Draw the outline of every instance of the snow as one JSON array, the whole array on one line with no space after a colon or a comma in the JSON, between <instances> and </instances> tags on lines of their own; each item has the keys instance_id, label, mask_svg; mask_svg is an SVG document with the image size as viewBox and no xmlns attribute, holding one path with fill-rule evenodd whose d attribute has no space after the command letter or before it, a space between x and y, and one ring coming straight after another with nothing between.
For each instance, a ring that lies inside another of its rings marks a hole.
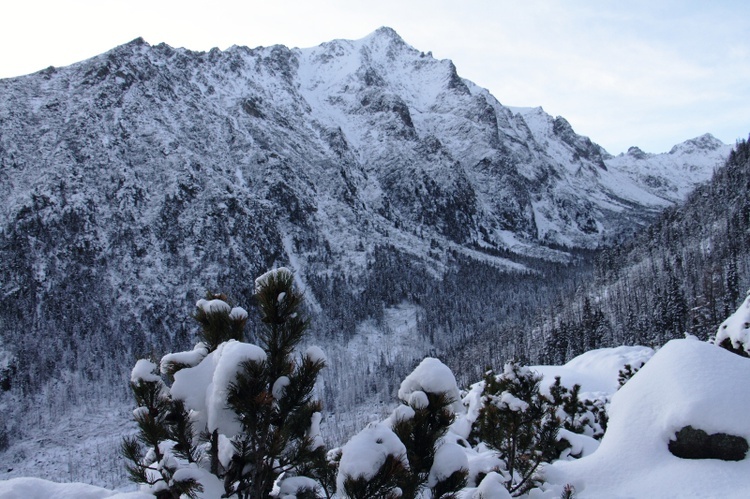
<instances>
[{"instance_id":1,"label":"snow","mask_svg":"<svg viewBox=\"0 0 750 499\"><path fill-rule=\"evenodd\" d=\"M184 481L191 480L199 481L203 476L202 470L196 467L188 467L182 468L176 470L173 476L173 482L180 482Z\"/></svg>"},{"instance_id":2,"label":"snow","mask_svg":"<svg viewBox=\"0 0 750 499\"><path fill-rule=\"evenodd\" d=\"M322 362L326 362L326 357L324 351L319 347L314 345L308 347L305 352L304 357L308 359L314 363Z\"/></svg>"},{"instance_id":3,"label":"snow","mask_svg":"<svg viewBox=\"0 0 750 499\"><path fill-rule=\"evenodd\" d=\"M621 347L592 350L561 366L536 366L532 369L544 374L542 386L551 384L555 376L562 376L562 383L569 387L574 379L590 392L611 396L608 428L601 442L562 429L558 435L572 444L572 449L555 462L541 469L547 484L530 492L530 498L557 498L566 484L573 485L577 498L684 497L711 497L734 498L750 497L750 459L729 462L715 459L680 459L668 451L669 442L682 427L691 426L711 434L726 433L750 440L750 427L746 422L750 407L750 392L745 391L745 381L750 378L750 360L695 338L670 341L655 353L647 347ZM433 485L461 468L468 471L468 487L458 495L464 499L507 498L505 467L496 452L482 444L470 449L464 438L476 416L483 382L473 385L462 401L466 407L439 443L427 483ZM337 485L340 491L347 476L371 478L390 454L406 463L406 449L390 427L396 420L413 417L414 409L402 403L385 421L368 425L341 448ZM202 397L216 413L219 408L219 395L243 359L264 360L265 354L257 346L228 341L194 367L178 371L173 390L185 396L190 405ZM59 484L31 477L0 481L0 497L62 497L140 499L143 493L121 493L79 483ZM427 358L402 382L399 397L415 402L428 392L449 391L456 383L440 360ZM200 497L216 497L223 489L220 482L203 469L192 467L180 472L176 479L195 478L208 488ZM314 484L303 476L279 480L278 497L292 497L301 486ZM618 391L617 374L624 364L637 365L645 361L645 365ZM320 435L321 413L314 413L309 432L315 447L323 444ZM139 363L134 380L153 375L156 365L147 360ZM224 434L220 437L220 460L226 464L231 456L231 442ZM231 425L217 412L214 425L230 435ZM502 400L513 406L513 400Z\"/></svg>"},{"instance_id":4,"label":"snow","mask_svg":"<svg viewBox=\"0 0 750 499\"><path fill-rule=\"evenodd\" d=\"M478 478L489 473L501 470L505 473L505 464L498 456L497 452L490 449L481 443L476 449L465 449L464 452L466 454L468 463L468 486L477 485Z\"/></svg>"},{"instance_id":5,"label":"snow","mask_svg":"<svg viewBox=\"0 0 750 499\"><path fill-rule=\"evenodd\" d=\"M205 299L201 299L196 302L196 307L202 310L206 313L211 313L224 312L228 313L232 310L229 304L222 300L218 299L207 300Z\"/></svg>"},{"instance_id":6,"label":"snow","mask_svg":"<svg viewBox=\"0 0 750 499\"><path fill-rule=\"evenodd\" d=\"M529 404L519 399L505 390L499 397L489 396L494 405L501 409L508 409L514 412L524 412L528 410Z\"/></svg>"},{"instance_id":7,"label":"snow","mask_svg":"<svg viewBox=\"0 0 750 499\"><path fill-rule=\"evenodd\" d=\"M736 350L743 350L750 355L750 292L745 300L737 310L719 326L714 341L717 345L728 339Z\"/></svg>"},{"instance_id":8,"label":"snow","mask_svg":"<svg viewBox=\"0 0 750 499\"><path fill-rule=\"evenodd\" d=\"M192 351L170 353L163 356L160 363L160 368L162 373L166 373L168 371L170 364L185 365L183 366L193 367L200 363L206 356L208 353L208 348L203 342L199 342L195 346Z\"/></svg>"},{"instance_id":9,"label":"snow","mask_svg":"<svg viewBox=\"0 0 750 499\"><path fill-rule=\"evenodd\" d=\"M456 169L465 173L472 184L476 182L475 172L469 167L477 155L484 154L485 150L490 149L486 142L479 136L466 135L454 138L454 143L463 142L467 144L456 150L450 149L450 143L442 137L457 130L465 125L457 114L470 109L462 106L467 101L453 101L450 95L442 92L443 77L449 72L445 70L450 66L446 61L435 61L430 58L424 58L424 64L430 71L423 74L412 70L405 64L421 63L421 59L401 57L390 60L384 59L380 62L374 55L384 52L384 46L380 45L372 52L373 56L371 61L364 60L361 49L365 48L368 42L343 42L331 44L330 64L321 63L325 58L316 59L317 56L323 56L326 49L322 47L305 51L300 58L300 72L297 76L292 72L293 85L289 88L296 88L295 85L300 87L300 92L304 93L305 100L309 101L312 110L304 115L304 121L316 121L326 122L332 126L336 126L343 130L342 134L353 150L340 164L346 164L352 163L352 167L346 169L347 175L354 179L354 183L360 193L367 193L366 196L361 196L357 201L361 200L363 204L363 212L357 213L357 217L352 216L340 202L331 197L329 202L336 207L330 210L330 225L320 227L320 240L331 243L334 262L342 262L341 267L355 275L358 267L349 265L351 257L340 250L350 244L352 239L352 234L370 236L372 237L366 241L373 241L373 245L389 242L389 239L398 238L398 245L399 249L415 248L412 253L421 256L427 252L425 243L418 238L413 236L406 230L390 230L390 236L380 236L381 232L374 230L372 234L368 234L361 229L361 221L370 222L374 224L382 223L377 229L381 229L387 225L383 220L374 214L376 210L371 210L384 200L392 199L392 193L387 189L381 186L377 175L369 175L369 181L358 183L358 179L363 178L362 173L365 169L370 168L374 165L378 167L387 165L389 160L403 156L405 162L411 162L416 156L410 156L411 151L405 148L395 147L389 152L386 145L381 145L375 140L369 140L365 135L364 131L368 129L364 126L362 121L358 121L363 115L359 107L350 106L351 102L363 95L355 92L355 85L350 86L353 90L348 93L343 92L343 86L352 84L357 78L353 75L359 68L373 66L384 78L388 85L384 88L388 93L401 94L401 87L408 87L402 97L409 107L417 130L420 137L424 137L426 132L438 137L446 150L446 155L462 162ZM274 115L285 116L291 120L290 124L295 131L298 129L300 133L304 132L304 127L300 125L301 121L293 119L296 115L291 107L287 105L292 97L284 91L288 88L281 85L281 80L273 78L267 71L259 69L262 58L270 59L268 51L261 49L256 52L257 56L248 56L245 60L252 69L250 79L243 74L231 75L231 77L226 77L227 72L217 71L213 76L210 71L205 70L208 60L202 60L200 65L203 69L190 75L192 79L187 79L192 85L193 81L203 89L215 86L217 93L214 99L203 93L198 104L209 103L215 107L216 115L221 116L221 120L214 122L209 121L205 122L195 121L196 115L190 113L176 114L176 125L171 128L160 128L155 125L149 125L147 129L142 130L144 136L148 136L150 142L154 142L154 147L148 147L158 153L157 161L161 161L162 150L169 150L162 147L176 136L176 143L182 143L181 149L192 151L210 151L213 145L226 144L228 136L223 130L231 130L232 140L237 134L237 143L233 146L233 150L246 151L256 149L256 143L252 141L253 136L262 137L261 129L254 129L251 125L241 126L242 122L232 115L227 124L224 123L227 110L218 106L224 102L231 102L234 107L238 98L247 96L248 92L253 93L260 87L271 88L270 92L263 95L273 95L273 90L278 90L279 97L278 101L272 98L266 98L266 103L271 111L268 116ZM122 288L122 292L117 295L118 307L129 308L131 304L139 302L133 296L143 295L146 302L152 300L154 296L185 296L188 290L194 290L208 282L212 282L216 275L223 275L216 272L216 267L205 263L214 260L221 262L226 262L226 258L214 258L220 253L212 253L207 239L205 246L196 244L194 240L185 238L185 253L178 255L178 259L169 259L159 252L158 248L152 246L144 245L147 240L139 239L132 241L126 240L123 247L129 248L132 242L133 247L148 249L148 256L144 261L133 259L127 251L121 254L108 253L105 260L112 262L121 260L129 265L111 270L111 279L115 285L115 290ZM105 149L112 149L110 158L121 156L131 159L134 166L126 168L122 165L111 169L114 174L119 167L124 173L118 178L116 174L113 181L125 182L125 187L132 186L134 179L139 179L136 183L140 186L145 186L145 191L133 191L138 193L141 201L139 210L130 211L129 200L130 195L128 189L118 190L114 197L115 204L113 209L108 209L109 205L102 202L97 205L98 218L107 220L111 227L120 227L120 224L111 223L112 219L112 213L123 214L123 220L134 219L141 225L133 230L133 234L147 233L146 228L160 227L157 223L161 219L163 212L159 210L161 199L159 190L162 190L163 184L157 175L162 175L174 180L173 185L178 185L178 175L169 169L175 164L179 164L182 170L182 162L189 173L188 165L192 163L201 163L205 165L204 172L200 174L201 181L205 180L205 198L209 200L211 204L204 204L192 203L185 206L185 217L179 220L170 220L169 223L177 222L181 225L186 222L187 215L193 213L205 214L209 211L204 208L213 208L214 199L218 199L217 194L225 191L217 189L223 186L219 180L226 180L218 169L212 170L212 162L205 159L212 157L208 155L200 157L188 158L192 161L174 160L175 153L162 168L154 168L153 159L146 155L138 155L136 150L143 145L135 144L134 149L136 156L134 161L132 154L123 154L123 149L113 148L107 145ZM302 181L296 185L297 180L291 175L284 179L297 196L303 199L307 192L300 187L303 183L315 186L315 190L327 195L329 189L331 193L340 187L341 180L331 175L332 181L323 186L321 179L328 180L329 177L323 177L322 170L318 165L327 165L329 157L316 151L312 147L308 147L305 141L297 136L278 134L278 142L271 140L270 145L270 150L279 149L280 154L284 156L286 152L275 146L287 141L291 143L291 148L301 151L299 155L288 155L290 164L298 164L303 166L299 168L294 168L294 173L305 172L305 175L300 175ZM398 336L398 342L381 341L377 351L385 351L385 358L389 363L395 359L402 360L396 352L402 352L401 345L408 342L411 349L408 353L414 357L408 357L409 362L412 358L418 358L422 356L423 352L430 351L429 345L424 345L424 339L415 333L416 327L413 335L411 330L406 334ZM104 122L116 124L115 129L105 127L102 134L98 133L91 135L97 137L101 136L103 141L108 135L110 144L116 142L113 138L118 137L120 132L119 128L122 128L122 132L135 137L139 137L138 121L129 116L129 110L124 107L115 111L115 119L106 118ZM259 171L252 171L255 167L255 158L261 154L252 152L247 161L241 157L239 162L234 162L237 168L231 168L226 171L233 172L239 181L240 186L256 186L260 183L256 179L265 175L264 166L259 166ZM178 74L175 67L164 60L160 60L157 55L151 54L147 60L156 61L164 72L165 78L172 79L177 95L182 95L185 99L178 99L180 106L174 109L186 111L189 107L182 107L183 103L196 103L185 87L181 85L179 76L184 76L183 72ZM14 171L5 172L14 177L9 180L8 185L26 186L30 181L37 182L37 179L52 178L58 178L51 169L45 170L46 164L53 165L58 164L52 160L48 162L39 162L39 166L43 171L39 172L34 169L26 168L23 176ZM70 107L80 109L85 113L89 102L94 103L94 97L101 91L93 84L91 92L82 88L70 95ZM513 135L513 130L504 128L498 133L492 134L492 140L499 140L510 148L516 142L532 149L537 146L543 144L541 139L538 144L531 142L521 142L521 136ZM284 248L287 252L286 258L281 251L282 256L278 261L289 261L292 268L298 269L305 268L306 258L311 262L315 261L315 255L306 256L302 254L299 255L299 264L297 264L288 251L286 241L291 239L287 230L283 235ZM200 234L205 239L204 229L201 220L207 220L213 223L213 217L198 216L198 225L187 223L188 231L178 231L180 237ZM60 84L69 81L76 81L74 71L59 70L53 75L48 75L52 83L56 82ZM119 246L109 233L123 234L120 230L101 229L102 247L109 247L118 248ZM60 123L52 122L43 127L29 125L30 127L41 130L55 130L57 126L64 125L71 117L61 112L54 114L59 114L61 119ZM144 109L149 112L130 113L131 116L139 117L143 115L143 121L157 119L164 115L150 113L151 109L139 107L136 110ZM6 105L0 107L4 109L16 109L11 104L15 98L20 99L24 96L9 89L7 93L8 98L4 101ZM191 127L199 130L198 135L206 138L207 142L203 143L195 143L190 140L190 135L181 132L190 130ZM251 268L247 261L262 261L258 259L254 259L243 253L243 258L231 259L238 261L239 268ZM465 247L458 245L447 246L451 251L455 249L463 254L468 254L476 258L482 258L481 252L464 252ZM168 262L174 262L183 260L191 262L192 267L181 270L177 269L172 265L168 265ZM268 137L274 137L278 132L270 118L260 126L264 128L269 126ZM109 184L102 184L91 192L108 193L116 192ZM23 191L19 188L12 193L13 202L20 208ZM352 356L354 361L353 365L359 365L364 366L369 360L367 355ZM90 144L85 144L86 147L91 146L90 152L92 157L99 157L108 158L107 154L100 154L101 150L95 148ZM41 106L50 101L50 95L43 92L43 96L34 100ZM35 149L53 148L57 151L58 147L55 142L46 143L39 141L40 147ZM388 140L388 134L380 127L372 137L378 136L382 139ZM39 190L43 195L50 194L51 190L45 184L39 183ZM326 268L322 270L320 266L314 271L319 272L337 272L342 268ZM430 111L433 104L440 104L440 100L444 101L439 113ZM333 97L342 99L342 105L339 109L332 105ZM228 248L228 254L240 254L235 244ZM248 196L248 191L238 190L238 200ZM514 162L518 159L518 165L526 166L525 157L513 158ZM560 221L550 216L548 230L552 230L552 225ZM308 156L310 159L309 163L297 161L297 157ZM233 164L229 157L227 161L214 162L214 164L222 165ZM390 337L381 335L376 338L390 340L398 335L392 333ZM35 135L29 134L29 144L36 144ZM108 116L107 113L91 114L92 119L86 121L95 122L95 115ZM555 172L555 164L550 162L545 164L551 171ZM222 58L233 54L217 52L216 57ZM345 220L349 221L347 225L340 225L332 221ZM144 54L152 52L145 46L138 52ZM178 128L182 119L190 128ZM401 52L397 52L396 55L410 55L408 49ZM15 211L8 211L8 219L12 221ZM210 116L212 112L200 112L199 116ZM477 149L466 155L460 153L473 148ZM174 308L169 309L172 315L179 314ZM311 226L318 223L320 219L311 220ZM24 128L18 127L21 138L24 132ZM245 240L241 238L241 247L250 246L245 244ZM368 356L374 358L376 363L379 356L376 354ZM185 144L196 144L198 147L185 147ZM400 219L400 213L394 212L394 218ZM437 240L444 245L448 245L443 238ZM12 136L8 134L8 143L13 143ZM39 281L50 280L50 273L44 278ZM332 216L344 212L349 216ZM189 67L193 67L190 59L186 58ZM108 175L98 175L103 180L107 179ZM122 66L130 68L130 60ZM338 54L333 50L334 45L339 48ZM347 385L343 384L335 387L344 389ZM95 195L92 199L92 203L99 200ZM402 164L394 161L394 163L400 169ZM141 293L142 290L151 290L151 293ZM48 133L48 137L54 137L56 133ZM487 188L494 189L496 184L492 184ZM546 186L554 191L556 186ZM219 208L218 214L223 213L223 208ZM272 254L278 249L269 249ZM426 82L427 86L422 88L421 84ZM43 91L47 87L42 86L39 90ZM357 223L350 222L356 217ZM349 110L354 110L354 114L348 113ZM64 148L59 150L65 155ZM163 103L166 109L169 103ZM41 213L43 219L47 213ZM335 352L330 352L333 359ZM143 101L139 104L148 103L148 101ZM545 140L553 138L549 135ZM19 140L14 142L20 143L25 143ZM453 160L450 167L454 168ZM260 199L264 204L267 200ZM150 376L152 371L145 373ZM387 161L377 161L383 158ZM137 281L137 286L131 283ZM533 157L534 162L539 158ZM165 316L165 323L169 322ZM563 231L566 229L557 226ZM458 111L455 116L451 114ZM505 139L506 134L510 140ZM258 65L253 64L258 60ZM84 134L79 134L85 139ZM406 327L401 330L406 332ZM395 68L400 64L401 68ZM279 70L279 74L285 73ZM442 78L434 78L438 75ZM24 171L21 167L18 171ZM183 184L181 178L179 184ZM319 214L311 216L323 216ZM48 255L55 252L47 252ZM360 259L366 262L366 258ZM66 128L60 127L61 131ZM53 202L56 198L52 196ZM403 365L399 363L396 367ZM491 258L485 255L484 258ZM196 123L201 125L196 127ZM388 154L393 154L389 158ZM553 174L551 178L556 178ZM587 194L583 193L579 197ZM351 342L356 344L356 340ZM342 54L344 57L337 56ZM167 187L166 191L171 190ZM257 142L262 144L261 140ZM30 179L26 180L24 176ZM101 58L97 63L101 62ZM40 275L44 275L43 271Z\"/></svg>"},{"instance_id":10,"label":"snow","mask_svg":"<svg viewBox=\"0 0 750 499\"><path fill-rule=\"evenodd\" d=\"M563 428L558 432L557 439L560 440L565 440L572 445L570 448L566 450L561 458L565 459L569 456L582 457L592 454L599 446L599 441L589 436L572 432Z\"/></svg>"},{"instance_id":11,"label":"snow","mask_svg":"<svg viewBox=\"0 0 750 499\"><path fill-rule=\"evenodd\" d=\"M278 278L283 275L293 276L293 272L289 269L285 267L278 267L280 268L273 269L263 274L255 279L255 292L259 293L262 288L272 279Z\"/></svg>"},{"instance_id":12,"label":"snow","mask_svg":"<svg viewBox=\"0 0 750 499\"><path fill-rule=\"evenodd\" d=\"M395 408L391 414L384 422L392 426L399 421L404 421L412 419L416 414L414 409L408 405L401 404Z\"/></svg>"},{"instance_id":13,"label":"snow","mask_svg":"<svg viewBox=\"0 0 750 499\"><path fill-rule=\"evenodd\" d=\"M398 458L408 466L405 446L388 425L382 423L372 423L349 440L343 447L337 477L337 489L340 491L344 489L344 482L349 477L355 478L363 477L367 479L372 478L383 464L389 455Z\"/></svg>"},{"instance_id":14,"label":"snow","mask_svg":"<svg viewBox=\"0 0 750 499\"><path fill-rule=\"evenodd\" d=\"M409 402L413 393L418 391L436 394L445 392L449 399L453 401L453 407L455 411L462 411L461 399L455 378L451 370L439 360L435 358L427 357L403 380L398 391L398 398L406 402Z\"/></svg>"},{"instance_id":15,"label":"snow","mask_svg":"<svg viewBox=\"0 0 750 499\"><path fill-rule=\"evenodd\" d=\"M322 420L322 414L319 412L314 412L311 418L311 425L307 435L312 441L311 448L312 450L325 446L322 436L320 432L320 424Z\"/></svg>"},{"instance_id":16,"label":"snow","mask_svg":"<svg viewBox=\"0 0 750 499\"><path fill-rule=\"evenodd\" d=\"M302 489L309 489L316 490L320 489L320 485L314 480L310 478L302 476L284 478L278 485L278 490L276 494L272 493L272 497L278 497L281 499L296 499L298 492Z\"/></svg>"},{"instance_id":17,"label":"snow","mask_svg":"<svg viewBox=\"0 0 750 499\"><path fill-rule=\"evenodd\" d=\"M235 413L226 407L229 387L234 381L243 361L265 362L267 354L258 346L231 340L221 344L214 352L208 355L195 367L183 369L177 372L171 390L173 396L184 401L187 407L194 410L198 429L207 424L210 431L217 430L230 438L241 431L241 425L235 418Z\"/></svg>"},{"instance_id":18,"label":"snow","mask_svg":"<svg viewBox=\"0 0 750 499\"><path fill-rule=\"evenodd\" d=\"M60 499L154 499L152 494L141 492L125 492L121 493L95 486L81 483L59 483L37 478L20 477L0 482L0 499L47 499L51 498Z\"/></svg>"},{"instance_id":19,"label":"snow","mask_svg":"<svg viewBox=\"0 0 750 499\"><path fill-rule=\"evenodd\" d=\"M735 463L712 459L687 460L675 457L668 451L668 443L682 427L689 425L711 434L721 432L750 439L750 428L747 424L747 415L750 411L750 394L745 388L745 381L750 378L750 361L716 346L692 339L671 340L611 398L608 428L598 449L591 455L575 461L559 461L544 469L548 480L559 485L572 483L580 499L606 497L616 498L635 497L714 497L731 498L750 497L750 458Z\"/></svg>"},{"instance_id":20,"label":"snow","mask_svg":"<svg viewBox=\"0 0 750 499\"><path fill-rule=\"evenodd\" d=\"M203 491L197 494L197 499L213 499L221 497L225 494L223 481L220 480L206 469L198 468L191 468L190 475L198 481L203 486ZM182 470L178 470L179 473ZM187 497L183 495L182 497Z\"/></svg>"},{"instance_id":21,"label":"snow","mask_svg":"<svg viewBox=\"0 0 750 499\"><path fill-rule=\"evenodd\" d=\"M230 319L235 320L244 320L248 318L248 313L244 308L240 307L233 307L229 315Z\"/></svg>"},{"instance_id":22,"label":"snow","mask_svg":"<svg viewBox=\"0 0 750 499\"><path fill-rule=\"evenodd\" d=\"M612 394L619 388L618 373L628 363L634 368L648 361L655 352L652 348L641 346L618 346L620 347L595 349L584 353L572 359L563 366L533 366L529 368L543 375L543 380L540 387L548 394L549 386L553 384L556 376L560 376L562 385L571 388L575 383L581 386L580 392L582 396L588 393L597 394L597 393Z\"/></svg>"},{"instance_id":23,"label":"snow","mask_svg":"<svg viewBox=\"0 0 750 499\"><path fill-rule=\"evenodd\" d=\"M156 364L147 359L139 359L136 363L132 370L130 379L132 383L147 382L157 382L162 380L158 375L153 373L157 370Z\"/></svg>"},{"instance_id":24,"label":"snow","mask_svg":"<svg viewBox=\"0 0 750 499\"><path fill-rule=\"evenodd\" d=\"M469 467L468 458L463 447L454 442L444 440L437 449L428 478L428 485L433 488L437 483L450 477L454 472L462 470L468 471Z\"/></svg>"},{"instance_id":25,"label":"snow","mask_svg":"<svg viewBox=\"0 0 750 499\"><path fill-rule=\"evenodd\" d=\"M289 377L285 376L280 376L274 383L272 387L272 395L275 400L280 400L284 395L287 387L290 383Z\"/></svg>"},{"instance_id":26,"label":"snow","mask_svg":"<svg viewBox=\"0 0 750 499\"><path fill-rule=\"evenodd\" d=\"M408 404L415 409L421 409L426 408L429 404L428 398L426 394L422 391L417 390L411 393L408 400Z\"/></svg>"},{"instance_id":27,"label":"snow","mask_svg":"<svg viewBox=\"0 0 750 499\"><path fill-rule=\"evenodd\" d=\"M472 499L509 499L512 497L505 487L505 478L497 472L493 471L486 475L472 497Z\"/></svg>"}]
</instances>

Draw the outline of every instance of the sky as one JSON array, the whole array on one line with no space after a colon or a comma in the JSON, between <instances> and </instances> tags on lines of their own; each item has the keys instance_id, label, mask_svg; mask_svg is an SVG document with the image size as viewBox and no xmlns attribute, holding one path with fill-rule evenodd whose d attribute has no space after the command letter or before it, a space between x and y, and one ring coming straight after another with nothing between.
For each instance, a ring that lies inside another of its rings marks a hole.
<instances>
[{"instance_id":1,"label":"sky","mask_svg":"<svg viewBox=\"0 0 750 499\"><path fill-rule=\"evenodd\" d=\"M708 132L730 145L750 134L750 10L744 0L620 0L616 1L582 0L280 0L210 1L188 0L26 0L4 2L0 24L0 79L31 73L50 66L61 67L92 57L140 36L153 45L161 43L193 50L225 49L231 45L309 47L335 39L360 39L383 25L395 29L408 44L439 59L452 59L460 75L489 90L502 104L513 106L542 106L550 115L566 117L578 134L586 135L615 155L635 145L648 152L667 152L673 145Z\"/></svg>"}]
</instances>

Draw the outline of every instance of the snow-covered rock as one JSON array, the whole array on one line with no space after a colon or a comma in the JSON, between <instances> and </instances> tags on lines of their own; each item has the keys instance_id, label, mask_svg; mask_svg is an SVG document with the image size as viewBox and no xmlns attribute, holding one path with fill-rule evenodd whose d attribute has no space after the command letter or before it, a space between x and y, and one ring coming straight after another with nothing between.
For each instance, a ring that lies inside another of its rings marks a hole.
<instances>
[{"instance_id":1,"label":"snow-covered rock","mask_svg":"<svg viewBox=\"0 0 750 499\"><path fill-rule=\"evenodd\" d=\"M576 489L576 497L587 498L612 497L748 497L750 493L750 459L734 462L711 459L683 459L674 456L667 447L678 431L687 426L702 430L709 434L724 433L750 440L750 427L746 424L750 403L750 396L744 388L745 380L750 378L750 361L713 345L692 339L669 341L613 396L609 411L609 425L598 449L591 455L576 461L558 461L544 470L548 479L559 484L571 483Z\"/></svg>"}]
</instances>

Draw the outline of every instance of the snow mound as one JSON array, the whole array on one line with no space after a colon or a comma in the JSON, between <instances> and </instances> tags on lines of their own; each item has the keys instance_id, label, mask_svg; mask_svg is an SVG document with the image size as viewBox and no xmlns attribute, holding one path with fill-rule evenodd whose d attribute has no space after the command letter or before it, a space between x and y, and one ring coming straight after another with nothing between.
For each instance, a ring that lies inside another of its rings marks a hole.
<instances>
[{"instance_id":1,"label":"snow mound","mask_svg":"<svg viewBox=\"0 0 750 499\"><path fill-rule=\"evenodd\" d=\"M440 481L446 480L454 473L461 470L468 471L469 467L468 457L465 448L454 442L447 441L443 441L436 451L428 479L428 485L433 488Z\"/></svg>"},{"instance_id":2,"label":"snow mound","mask_svg":"<svg viewBox=\"0 0 750 499\"><path fill-rule=\"evenodd\" d=\"M427 357L403 381L400 386L398 393L398 397L405 402L410 402L412 398L412 394L416 392L421 392L437 394L438 393L446 393L453 402L453 408L457 413L463 410L460 394L455 377L450 369L438 359ZM421 397L417 395L414 400L421 400Z\"/></svg>"},{"instance_id":3,"label":"snow mound","mask_svg":"<svg viewBox=\"0 0 750 499\"><path fill-rule=\"evenodd\" d=\"M162 373L167 373L170 365L181 365L190 367L194 367L202 361L208 353L208 347L202 342L198 342L191 351L170 353L163 356L160 363L160 368Z\"/></svg>"},{"instance_id":4,"label":"snow mound","mask_svg":"<svg viewBox=\"0 0 750 499\"><path fill-rule=\"evenodd\" d=\"M505 478L497 472L493 471L486 475L480 484L472 498L473 499L509 499L512 497L506 489L504 485Z\"/></svg>"},{"instance_id":5,"label":"snow mound","mask_svg":"<svg viewBox=\"0 0 750 499\"><path fill-rule=\"evenodd\" d=\"M209 300L201 299L196 302L196 307L200 309L206 313L214 313L223 312L230 313L231 309L230 305L224 301L219 299L215 299Z\"/></svg>"},{"instance_id":6,"label":"snow mound","mask_svg":"<svg viewBox=\"0 0 750 499\"><path fill-rule=\"evenodd\" d=\"M302 476L296 476L283 479L278 486L278 490L271 493L271 497L277 497L281 499L296 499L301 490L311 490L316 491L320 489L320 485L314 480L310 478Z\"/></svg>"},{"instance_id":7,"label":"snow mound","mask_svg":"<svg viewBox=\"0 0 750 499\"><path fill-rule=\"evenodd\" d=\"M337 490L344 491L344 481L350 477L355 479L362 477L368 480L374 476L385 462L388 456L393 456L399 459L408 467L408 462L406 458L406 448L398 437L387 424L381 423L370 424L370 425L350 439L343 447L337 478Z\"/></svg>"},{"instance_id":8,"label":"snow mound","mask_svg":"<svg viewBox=\"0 0 750 499\"><path fill-rule=\"evenodd\" d=\"M548 480L561 485L572 483L579 498L622 497L750 497L750 459L734 462L711 459L681 459L671 454L667 447L677 431L688 425L711 434L719 432L750 439L750 427L747 423L747 416L750 412L750 394L744 385L750 377L750 361L713 345L690 339L670 341L613 396L609 412L609 425L599 447L593 454L576 461L559 461L545 468Z\"/></svg>"},{"instance_id":9,"label":"snow mound","mask_svg":"<svg viewBox=\"0 0 750 499\"><path fill-rule=\"evenodd\" d=\"M146 382L159 382L161 379L155 372L157 368L156 364L146 359L139 359L136 363L131 373L131 383Z\"/></svg>"},{"instance_id":10,"label":"snow mound","mask_svg":"<svg viewBox=\"0 0 750 499\"><path fill-rule=\"evenodd\" d=\"M326 356L323 350L319 347L314 345L307 348L305 352L304 357L315 363L320 362L326 362Z\"/></svg>"},{"instance_id":11,"label":"snow mound","mask_svg":"<svg viewBox=\"0 0 750 499\"><path fill-rule=\"evenodd\" d=\"M749 293L742 305L729 317L721 324L717 332L714 342L719 345L726 341L730 342L732 347L737 350L750 354L750 294Z\"/></svg>"},{"instance_id":12,"label":"snow mound","mask_svg":"<svg viewBox=\"0 0 750 499\"><path fill-rule=\"evenodd\" d=\"M205 357L197 366L180 370L174 376L175 380L171 389L172 396L185 402L186 406L194 411L198 429L207 424L210 431L218 430L230 438L241 431L241 426L235 417L235 413L227 408L227 398L230 384L234 382L243 362L247 360L261 362L266 361L266 353L258 346L231 340L220 345L216 350Z\"/></svg>"},{"instance_id":13,"label":"snow mound","mask_svg":"<svg viewBox=\"0 0 750 499\"><path fill-rule=\"evenodd\" d=\"M618 377L619 371L627 364L636 367L648 361L654 355L654 350L648 347L640 346L622 346L613 348L602 348L589 351L574 358L562 366L532 366L531 369L536 371L543 375L542 387L547 390L556 376L560 376L563 385L570 388L574 384L580 384L582 394L589 392L594 393L603 392L611 395L619 388Z\"/></svg>"},{"instance_id":14,"label":"snow mound","mask_svg":"<svg viewBox=\"0 0 750 499\"><path fill-rule=\"evenodd\" d=\"M21 477L0 482L0 498L9 499L47 499L51 498L60 499L153 499L153 494L139 492L119 493L92 485L80 483L58 483L37 478Z\"/></svg>"},{"instance_id":15,"label":"snow mound","mask_svg":"<svg viewBox=\"0 0 750 499\"><path fill-rule=\"evenodd\" d=\"M230 319L237 321L238 320L246 320L248 317L248 313L244 308L240 307L233 307L229 315Z\"/></svg>"}]
</instances>

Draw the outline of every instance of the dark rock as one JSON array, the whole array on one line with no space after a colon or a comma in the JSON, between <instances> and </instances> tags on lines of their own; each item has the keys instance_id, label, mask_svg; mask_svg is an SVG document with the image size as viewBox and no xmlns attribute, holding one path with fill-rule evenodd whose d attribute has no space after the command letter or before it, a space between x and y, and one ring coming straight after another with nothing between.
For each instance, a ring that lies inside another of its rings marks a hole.
<instances>
[{"instance_id":1,"label":"dark rock","mask_svg":"<svg viewBox=\"0 0 750 499\"><path fill-rule=\"evenodd\" d=\"M747 441L742 437L722 433L708 434L704 431L687 425L675 434L675 439L670 441L668 447L671 453L677 457L685 459L718 459L728 461L739 461L745 459L749 447Z\"/></svg>"}]
</instances>

